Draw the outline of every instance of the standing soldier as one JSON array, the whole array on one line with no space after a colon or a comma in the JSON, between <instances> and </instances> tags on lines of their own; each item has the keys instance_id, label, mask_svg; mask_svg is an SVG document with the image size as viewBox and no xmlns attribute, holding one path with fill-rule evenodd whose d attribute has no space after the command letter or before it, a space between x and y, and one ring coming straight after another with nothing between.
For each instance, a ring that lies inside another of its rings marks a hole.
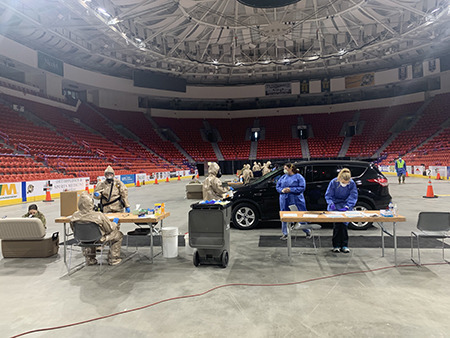
<instances>
[{"instance_id":1,"label":"standing soldier","mask_svg":"<svg viewBox=\"0 0 450 338\"><path fill-rule=\"evenodd\" d=\"M125 211L129 213L130 211L130 205L128 201L128 190L124 183L118 179L115 178L114 169L109 165L105 170L105 176L106 180L98 184L95 189L93 194L95 199L100 199L100 207L102 212L107 213L112 213L123 212L125 207Z\"/></svg>"},{"instance_id":2,"label":"standing soldier","mask_svg":"<svg viewBox=\"0 0 450 338\"><path fill-rule=\"evenodd\" d=\"M254 177L252 170L250 168L250 164L245 164L244 167L243 174L242 172L243 179L243 183L246 184L250 182L250 179Z\"/></svg>"}]
</instances>

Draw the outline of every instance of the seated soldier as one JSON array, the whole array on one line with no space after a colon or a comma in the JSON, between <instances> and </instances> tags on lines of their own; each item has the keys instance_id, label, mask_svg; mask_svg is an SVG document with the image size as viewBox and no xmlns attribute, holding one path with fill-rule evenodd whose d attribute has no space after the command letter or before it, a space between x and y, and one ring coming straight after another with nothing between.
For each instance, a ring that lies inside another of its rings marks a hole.
<instances>
[{"instance_id":1,"label":"seated soldier","mask_svg":"<svg viewBox=\"0 0 450 338\"><path fill-rule=\"evenodd\" d=\"M101 240L102 242L107 241L111 241L108 259L109 265L118 265L122 260L120 256L121 247L123 235L119 230L118 221L116 217L112 223L104 213L94 211L94 204L90 195L85 190L80 196L78 203L78 207L79 211L77 211L71 216L70 220L72 229L73 229L73 223L77 221L93 222L99 225L101 232L103 236ZM96 255L96 248L84 248L83 252L85 256L87 265L93 265L97 264Z\"/></svg>"},{"instance_id":2,"label":"seated soldier","mask_svg":"<svg viewBox=\"0 0 450 338\"><path fill-rule=\"evenodd\" d=\"M35 217L40 219L45 228L46 228L46 219L44 215L44 214L39 211L38 212L38 208L36 204L30 204L28 208L28 212L24 215L21 217L28 218L33 218Z\"/></svg>"}]
</instances>

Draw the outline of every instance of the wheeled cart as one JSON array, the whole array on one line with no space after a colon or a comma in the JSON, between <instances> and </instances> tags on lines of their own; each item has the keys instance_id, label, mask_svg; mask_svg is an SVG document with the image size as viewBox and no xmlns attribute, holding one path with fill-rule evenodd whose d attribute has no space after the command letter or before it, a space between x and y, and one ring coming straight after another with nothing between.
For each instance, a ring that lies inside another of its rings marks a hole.
<instances>
[{"instance_id":1,"label":"wheeled cart","mask_svg":"<svg viewBox=\"0 0 450 338\"><path fill-rule=\"evenodd\" d=\"M193 256L193 263L196 267L201 264L213 264L220 265L226 269L229 260L230 240L231 203L227 202L226 204L208 204L196 203L191 205L192 210L189 213L188 227L189 229L189 245L195 249Z\"/></svg>"}]
</instances>

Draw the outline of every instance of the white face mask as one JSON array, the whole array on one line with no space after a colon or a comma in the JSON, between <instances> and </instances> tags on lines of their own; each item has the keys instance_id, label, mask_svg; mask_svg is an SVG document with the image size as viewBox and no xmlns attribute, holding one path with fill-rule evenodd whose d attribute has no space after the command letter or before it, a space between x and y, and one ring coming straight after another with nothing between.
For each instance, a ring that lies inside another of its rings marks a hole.
<instances>
[{"instance_id":1,"label":"white face mask","mask_svg":"<svg viewBox=\"0 0 450 338\"><path fill-rule=\"evenodd\" d=\"M283 170L284 174L288 174L288 173L287 169L285 169Z\"/></svg>"},{"instance_id":2,"label":"white face mask","mask_svg":"<svg viewBox=\"0 0 450 338\"><path fill-rule=\"evenodd\" d=\"M349 183L344 183L340 182L340 184L342 187L346 187Z\"/></svg>"}]
</instances>

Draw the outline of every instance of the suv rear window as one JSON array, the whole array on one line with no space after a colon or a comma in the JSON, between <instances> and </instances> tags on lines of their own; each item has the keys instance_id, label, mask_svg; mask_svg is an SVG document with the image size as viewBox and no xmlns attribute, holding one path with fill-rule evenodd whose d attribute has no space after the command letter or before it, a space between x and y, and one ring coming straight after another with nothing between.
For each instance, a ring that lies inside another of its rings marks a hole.
<instances>
[{"instance_id":1,"label":"suv rear window","mask_svg":"<svg viewBox=\"0 0 450 338\"><path fill-rule=\"evenodd\" d=\"M351 176L354 177L359 177L363 175L367 169L367 167L355 166L344 166L351 170Z\"/></svg>"}]
</instances>

